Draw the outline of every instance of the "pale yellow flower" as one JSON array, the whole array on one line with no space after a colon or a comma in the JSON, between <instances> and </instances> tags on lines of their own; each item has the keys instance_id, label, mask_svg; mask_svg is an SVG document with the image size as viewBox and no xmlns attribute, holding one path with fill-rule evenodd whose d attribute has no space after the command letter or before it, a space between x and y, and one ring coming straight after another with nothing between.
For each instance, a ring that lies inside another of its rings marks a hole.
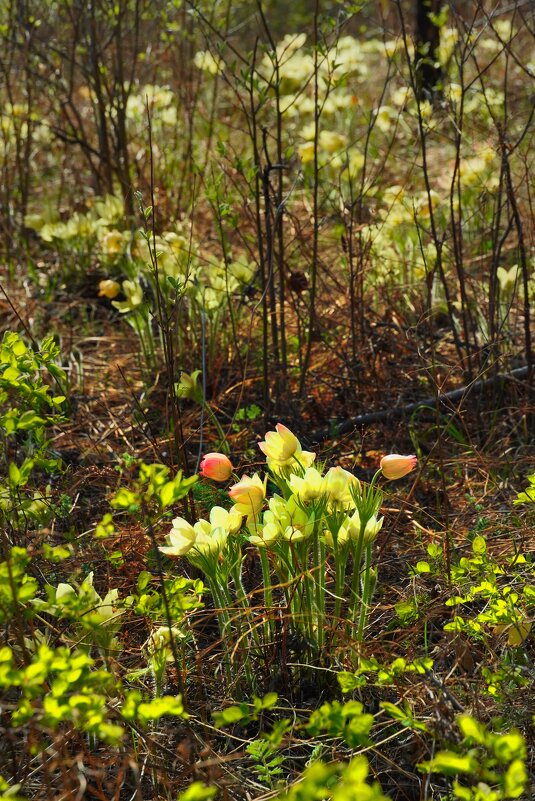
<instances>
[{"instance_id":1,"label":"pale yellow flower","mask_svg":"<svg viewBox=\"0 0 535 801\"><path fill-rule=\"evenodd\" d=\"M499 283L501 292L506 295L508 295L512 293L518 281L519 269L518 263L507 269L500 266L497 269L497 276Z\"/></svg>"},{"instance_id":2,"label":"pale yellow flower","mask_svg":"<svg viewBox=\"0 0 535 801\"><path fill-rule=\"evenodd\" d=\"M300 501L305 502L319 498L323 492L323 478L321 474L317 469L311 467L307 469L302 477L295 475L290 475L288 483L292 493L298 497Z\"/></svg>"},{"instance_id":3,"label":"pale yellow flower","mask_svg":"<svg viewBox=\"0 0 535 801\"><path fill-rule=\"evenodd\" d=\"M172 529L166 537L167 546L159 546L159 550L166 555L171 556L182 556L187 554L195 543L196 534L193 526L187 522L184 518L178 517L172 520Z\"/></svg>"},{"instance_id":4,"label":"pale yellow flower","mask_svg":"<svg viewBox=\"0 0 535 801\"><path fill-rule=\"evenodd\" d=\"M318 144L321 149L329 153L335 153L340 150L341 150L347 146L347 137L334 131L328 131L324 130L319 133Z\"/></svg>"},{"instance_id":5,"label":"pale yellow flower","mask_svg":"<svg viewBox=\"0 0 535 801\"><path fill-rule=\"evenodd\" d=\"M265 500L267 478L263 481L256 472L252 477L245 476L229 490L229 494L235 505L235 509L243 515L249 517L255 517L261 510Z\"/></svg>"},{"instance_id":6,"label":"pale yellow flower","mask_svg":"<svg viewBox=\"0 0 535 801\"><path fill-rule=\"evenodd\" d=\"M104 279L99 282L99 297L106 297L109 299L113 299L117 296L120 291L120 284L116 281L109 279Z\"/></svg>"},{"instance_id":7,"label":"pale yellow flower","mask_svg":"<svg viewBox=\"0 0 535 801\"><path fill-rule=\"evenodd\" d=\"M323 479L322 486L322 491L327 497L331 505L346 507L354 504L351 490L358 491L360 484L357 478L348 471L338 466L329 469Z\"/></svg>"}]
</instances>

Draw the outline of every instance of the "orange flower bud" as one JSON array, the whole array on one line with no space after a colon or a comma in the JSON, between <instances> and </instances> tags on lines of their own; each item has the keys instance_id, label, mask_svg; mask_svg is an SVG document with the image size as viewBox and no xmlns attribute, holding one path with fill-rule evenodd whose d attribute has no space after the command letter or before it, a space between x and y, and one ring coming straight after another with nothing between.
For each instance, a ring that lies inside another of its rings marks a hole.
<instances>
[{"instance_id":1,"label":"orange flower bud","mask_svg":"<svg viewBox=\"0 0 535 801\"><path fill-rule=\"evenodd\" d=\"M232 473L233 467L231 462L226 455L216 452L205 454L200 466L200 475L218 482L224 482L228 480Z\"/></svg>"},{"instance_id":2,"label":"orange flower bud","mask_svg":"<svg viewBox=\"0 0 535 801\"><path fill-rule=\"evenodd\" d=\"M416 468L418 458L414 455L408 455L390 454L382 457L380 464L380 469L387 480L394 480L403 477Z\"/></svg>"}]
</instances>

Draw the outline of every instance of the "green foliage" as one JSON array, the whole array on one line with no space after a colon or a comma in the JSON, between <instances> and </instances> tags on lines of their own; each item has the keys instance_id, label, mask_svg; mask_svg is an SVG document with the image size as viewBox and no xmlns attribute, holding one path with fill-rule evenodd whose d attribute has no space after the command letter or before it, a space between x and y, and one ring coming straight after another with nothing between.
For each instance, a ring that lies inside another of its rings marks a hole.
<instances>
[{"instance_id":1,"label":"green foliage","mask_svg":"<svg viewBox=\"0 0 535 801\"><path fill-rule=\"evenodd\" d=\"M385 700L380 703L381 708L395 721L400 723L402 727L424 732L428 732L428 727L424 724L416 719L410 707L409 703L406 699L403 703L402 708Z\"/></svg>"},{"instance_id":2,"label":"green foliage","mask_svg":"<svg viewBox=\"0 0 535 801\"><path fill-rule=\"evenodd\" d=\"M336 701L325 703L311 715L306 728L309 734L314 737L324 733L332 737L341 738L352 748L369 744L369 734L374 721L373 715L363 712L363 704L357 701L349 701L343 704Z\"/></svg>"},{"instance_id":3,"label":"green foliage","mask_svg":"<svg viewBox=\"0 0 535 801\"><path fill-rule=\"evenodd\" d=\"M277 801L305 801L329 799L333 801L390 801L389 797L384 795L378 782L368 783L369 768L365 756L356 756L349 763L337 762L327 764L321 761L317 761L308 766L303 773L302 778L287 791L277 796Z\"/></svg>"},{"instance_id":4,"label":"green foliage","mask_svg":"<svg viewBox=\"0 0 535 801\"><path fill-rule=\"evenodd\" d=\"M162 716L167 715L187 719L188 715L185 711L181 696L163 696L150 701L144 701L142 695L139 691L135 690L128 693L127 694L121 708L121 714L124 719L128 721L134 721L145 727L149 722L159 720Z\"/></svg>"},{"instance_id":5,"label":"green foliage","mask_svg":"<svg viewBox=\"0 0 535 801\"><path fill-rule=\"evenodd\" d=\"M289 728L289 719L277 721L270 733L263 734L261 737L251 741L245 749L253 761L254 765L254 770L259 780L272 789L276 779L284 774L284 770L281 766L284 762L284 756L279 753L279 751L283 737Z\"/></svg>"},{"instance_id":6,"label":"green foliage","mask_svg":"<svg viewBox=\"0 0 535 801\"><path fill-rule=\"evenodd\" d=\"M217 795L217 787L208 787L199 781L195 781L184 791L178 794L177 801L209 801Z\"/></svg>"},{"instance_id":7,"label":"green foliage","mask_svg":"<svg viewBox=\"0 0 535 801\"><path fill-rule=\"evenodd\" d=\"M254 696L251 704L243 703L236 705L230 706L220 711L213 712L213 716L216 727L220 728L238 723L244 726L258 720L263 712L273 709L278 699L277 694L272 692L267 694L261 698Z\"/></svg>"},{"instance_id":8,"label":"green foliage","mask_svg":"<svg viewBox=\"0 0 535 801\"><path fill-rule=\"evenodd\" d=\"M45 380L45 376L55 384L57 389L66 391L66 381L65 372L56 364L61 351L52 336L43 340L38 350L29 348L16 332L5 332L0 348L0 409L8 405L8 410L0 414L0 427L7 436L11 436L18 432L33 432L34 440L42 446L45 426L64 419L61 409L66 399L64 394L52 394L49 384Z\"/></svg>"},{"instance_id":9,"label":"green foliage","mask_svg":"<svg viewBox=\"0 0 535 801\"><path fill-rule=\"evenodd\" d=\"M54 509L49 497L50 491L48 487L44 490L33 488L37 480L37 472L51 474L60 470L62 461L48 454L49 442L45 433L50 426L64 422L65 394L52 394L50 383L61 391L67 390L65 373L56 363L59 357L59 348L52 337L44 338L39 349L30 349L16 332L5 332L0 347L0 432L6 439L7 447L2 456L7 475L5 482L0 483L0 520L16 528L21 527L45 525L53 516ZM17 443L18 462L8 460L10 452Z\"/></svg>"},{"instance_id":10,"label":"green foliage","mask_svg":"<svg viewBox=\"0 0 535 801\"><path fill-rule=\"evenodd\" d=\"M26 571L30 561L27 550L19 547L13 547L10 551L6 560L0 563L0 622L5 625L14 618L21 616L26 619L33 614L29 603L36 595L38 588L36 579L28 575Z\"/></svg>"},{"instance_id":11,"label":"green foliage","mask_svg":"<svg viewBox=\"0 0 535 801\"><path fill-rule=\"evenodd\" d=\"M197 474L185 479L181 470L174 477L170 479L170 469L162 464L146 464L141 460L137 460L138 476L132 483L131 487L121 487L114 495L110 501L112 508L134 514L144 510L150 510L155 504L158 511L162 512L186 496L198 479ZM97 536L101 537L106 536L113 530L109 528L112 520L106 515L99 525Z\"/></svg>"},{"instance_id":12,"label":"green foliage","mask_svg":"<svg viewBox=\"0 0 535 801\"><path fill-rule=\"evenodd\" d=\"M514 729L505 734L495 733L471 716L464 713L456 719L463 738L456 750L438 751L432 759L419 765L420 770L456 778L452 785L453 797L462 801L499 801L517 798L523 795L528 779L525 763L526 755L526 746L522 735Z\"/></svg>"},{"instance_id":13,"label":"green foliage","mask_svg":"<svg viewBox=\"0 0 535 801\"><path fill-rule=\"evenodd\" d=\"M0 799L7 801L27 801L27 799L18 793L21 785L19 784L12 785L10 786L6 780L0 775Z\"/></svg>"},{"instance_id":14,"label":"green foliage","mask_svg":"<svg viewBox=\"0 0 535 801\"><path fill-rule=\"evenodd\" d=\"M518 505L528 503L535 503L535 474L528 476L528 480L529 484L527 488L523 491L518 493L516 499L513 501L514 505Z\"/></svg>"},{"instance_id":15,"label":"green foliage","mask_svg":"<svg viewBox=\"0 0 535 801\"><path fill-rule=\"evenodd\" d=\"M390 685L394 684L404 677L413 675L418 676L423 676L433 668L433 660L428 657L419 658L409 661L402 657L397 657L388 665L381 665L375 657L368 658L362 657L358 668L354 673L342 671L337 674L338 683L343 693L347 693L365 685L367 681L365 674L370 674L378 685Z\"/></svg>"}]
</instances>

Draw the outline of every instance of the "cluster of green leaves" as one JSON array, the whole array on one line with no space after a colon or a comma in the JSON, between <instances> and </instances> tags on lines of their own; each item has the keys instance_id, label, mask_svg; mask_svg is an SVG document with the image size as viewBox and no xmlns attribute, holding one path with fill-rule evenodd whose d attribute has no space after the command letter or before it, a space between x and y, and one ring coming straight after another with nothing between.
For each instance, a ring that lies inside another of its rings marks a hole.
<instances>
[{"instance_id":1,"label":"cluster of green leaves","mask_svg":"<svg viewBox=\"0 0 535 801\"><path fill-rule=\"evenodd\" d=\"M520 552L497 560L488 550L486 539L477 532L471 541L471 554L453 560L451 566L452 592L445 605L453 608L453 617L444 626L444 630L461 634L484 647L490 659L495 662L497 654L500 660L498 665L482 666L482 674L486 681L488 693L499 700L503 690L525 686L530 681L526 671L530 660L525 652L525 645L530 635L535 604L535 564ZM413 574L424 577L428 575L438 582L444 580L445 566L442 549L432 542L427 548L428 560L418 561ZM419 616L418 604L408 602L397 609L399 617Z\"/></svg>"},{"instance_id":2,"label":"cluster of green leaves","mask_svg":"<svg viewBox=\"0 0 535 801\"><path fill-rule=\"evenodd\" d=\"M0 563L0 623L6 625L18 618L20 624L32 614L32 607L28 604L35 596L38 590L38 584L35 578L29 576L26 570L30 560L26 549L13 546L7 559Z\"/></svg>"},{"instance_id":3,"label":"cluster of green leaves","mask_svg":"<svg viewBox=\"0 0 535 801\"><path fill-rule=\"evenodd\" d=\"M462 801L499 801L518 798L524 793L528 779L525 765L526 749L524 738L515 728L505 734L495 733L470 715L463 714L456 718L462 735L462 740L454 750L438 751L432 759L419 765L420 770L451 777L462 777L462 781L455 778L452 787L453 797Z\"/></svg>"},{"instance_id":4,"label":"cluster of green leaves","mask_svg":"<svg viewBox=\"0 0 535 801\"><path fill-rule=\"evenodd\" d=\"M368 761L362 754L355 757L348 763L338 761L329 763L318 760L310 764L305 770L300 780L286 791L277 797L277 801L310 801L310 799L331 799L331 801L390 801L389 797L383 793L379 783L375 781L370 783Z\"/></svg>"},{"instance_id":5,"label":"cluster of green leaves","mask_svg":"<svg viewBox=\"0 0 535 801\"><path fill-rule=\"evenodd\" d=\"M137 459L138 475L129 486L123 486L115 494L110 501L112 508L134 514L143 511L147 512L155 507L158 511L162 512L185 497L198 479L197 475L185 478L181 470L171 479L169 467L159 463L147 464ZM97 532L97 536L102 537L111 532L106 528L111 522L111 518L107 515Z\"/></svg>"},{"instance_id":6,"label":"cluster of green leaves","mask_svg":"<svg viewBox=\"0 0 535 801\"><path fill-rule=\"evenodd\" d=\"M50 488L31 487L31 480L36 470L49 474L59 471L62 460L50 456L48 452L49 441L46 432L49 426L63 422L65 418L62 410L65 404L66 377L64 372L57 364L60 353L57 345L52 337L45 338L39 347L29 348L20 335L14 332L5 332L0 348L0 433L5 438L6 446L2 459L5 463L6 480L0 484L0 519L15 527L28 524L43 525L54 513L55 509L50 500ZM55 387L61 394L54 394L51 385ZM14 458L10 459L11 451Z\"/></svg>"},{"instance_id":7,"label":"cluster of green leaves","mask_svg":"<svg viewBox=\"0 0 535 801\"><path fill-rule=\"evenodd\" d=\"M138 689L125 689L114 669L101 668L90 652L96 646L105 657L120 648L114 636L119 630L121 613L117 590L111 590L103 600L94 590L91 575L77 588L67 584L46 587L47 599L37 598L38 582L27 573L31 563L27 551L21 548L12 548L6 560L0 564L0 622L7 624L7 634L12 643L0 648L0 688L15 691L10 697L11 726L16 730L30 723L50 735L66 724L112 745L120 745L125 731L122 720L142 726L165 715L188 718L181 696L162 696L148 701ZM57 628L48 622L49 617L66 622L61 636L69 645L51 646L52 638L57 639ZM175 598L186 590L181 586L175 591ZM186 601L181 607L192 606Z\"/></svg>"},{"instance_id":8,"label":"cluster of green leaves","mask_svg":"<svg viewBox=\"0 0 535 801\"><path fill-rule=\"evenodd\" d=\"M368 674L373 677L373 683L382 686L394 685L400 678L409 674L424 675L433 668L433 660L428 657L417 658L409 662L404 657L397 657L388 665L383 665L374 657L361 657L358 668L354 672L342 671L337 674L337 679L343 693L347 693L364 686L369 682Z\"/></svg>"},{"instance_id":9,"label":"cluster of green leaves","mask_svg":"<svg viewBox=\"0 0 535 801\"><path fill-rule=\"evenodd\" d=\"M535 503L535 474L526 477L528 478L528 487L523 491L518 493L516 498L513 503L517 505L529 503L530 504Z\"/></svg>"}]
</instances>

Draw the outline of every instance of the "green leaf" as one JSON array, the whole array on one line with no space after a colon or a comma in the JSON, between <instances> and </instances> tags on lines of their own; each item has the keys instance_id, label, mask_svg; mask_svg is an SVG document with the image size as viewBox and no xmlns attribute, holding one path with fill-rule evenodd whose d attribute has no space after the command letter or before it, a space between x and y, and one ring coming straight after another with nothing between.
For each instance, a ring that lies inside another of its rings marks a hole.
<instances>
[{"instance_id":1,"label":"green leaf","mask_svg":"<svg viewBox=\"0 0 535 801\"><path fill-rule=\"evenodd\" d=\"M484 744L487 737L487 731L485 726L470 715L461 715L457 718L457 722L461 731L465 737L470 738L479 744Z\"/></svg>"},{"instance_id":2,"label":"green leaf","mask_svg":"<svg viewBox=\"0 0 535 801\"><path fill-rule=\"evenodd\" d=\"M460 773L468 774L477 772L478 762L472 754L462 755L457 754L451 751L442 751L437 753L433 759L427 762L421 763L417 767L424 772L432 772L442 774L448 776L454 776Z\"/></svg>"},{"instance_id":3,"label":"green leaf","mask_svg":"<svg viewBox=\"0 0 535 801\"><path fill-rule=\"evenodd\" d=\"M343 671L337 674L337 680L342 692L343 693L347 693L365 685L366 683L366 677L362 675L357 675L353 673Z\"/></svg>"},{"instance_id":4,"label":"green leaf","mask_svg":"<svg viewBox=\"0 0 535 801\"><path fill-rule=\"evenodd\" d=\"M184 791L179 794L176 801L208 801L216 795L219 790L215 787L208 787L199 781L195 781Z\"/></svg>"},{"instance_id":5,"label":"green leaf","mask_svg":"<svg viewBox=\"0 0 535 801\"><path fill-rule=\"evenodd\" d=\"M509 766L504 777L504 798L518 798L523 794L528 780L527 770L523 760L519 759L515 759Z\"/></svg>"},{"instance_id":6,"label":"green leaf","mask_svg":"<svg viewBox=\"0 0 535 801\"><path fill-rule=\"evenodd\" d=\"M249 708L246 703L238 706L232 706L220 711L213 712L213 717L216 728L220 728L237 723L242 721L249 722L250 717L249 712Z\"/></svg>"}]
</instances>

